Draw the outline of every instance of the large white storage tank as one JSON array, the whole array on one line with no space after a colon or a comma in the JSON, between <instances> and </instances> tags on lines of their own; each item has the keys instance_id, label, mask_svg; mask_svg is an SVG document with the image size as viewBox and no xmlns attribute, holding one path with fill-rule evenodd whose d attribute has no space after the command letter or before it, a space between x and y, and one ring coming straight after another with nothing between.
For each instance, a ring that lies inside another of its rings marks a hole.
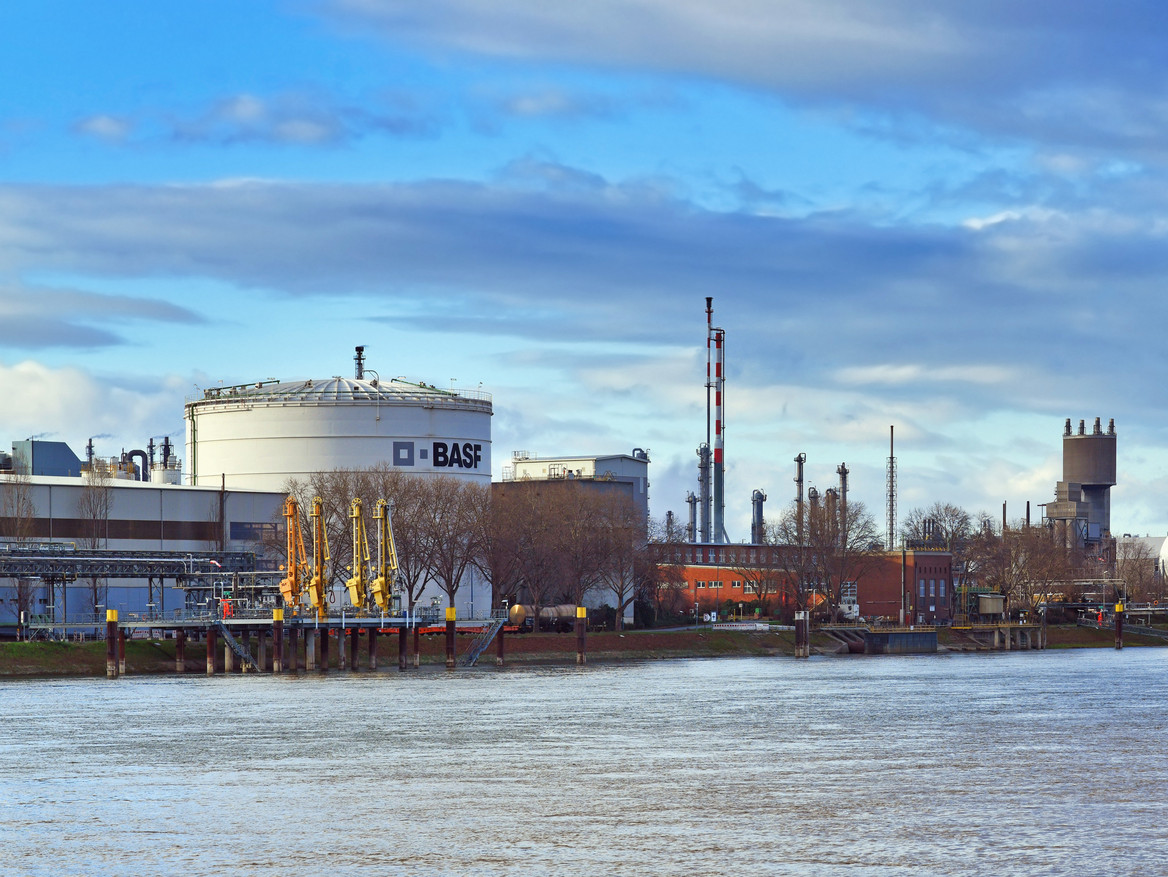
<instances>
[{"instance_id":1,"label":"large white storage tank","mask_svg":"<svg viewBox=\"0 0 1168 877\"><path fill-rule=\"evenodd\" d=\"M281 491L291 479L306 480L313 472L369 467L384 462L411 474L457 476L491 483L491 397L482 391L446 390L398 378L386 381L365 378L358 352L357 377L289 382L272 381L209 389L185 405L187 459L190 484Z\"/></svg>"}]
</instances>

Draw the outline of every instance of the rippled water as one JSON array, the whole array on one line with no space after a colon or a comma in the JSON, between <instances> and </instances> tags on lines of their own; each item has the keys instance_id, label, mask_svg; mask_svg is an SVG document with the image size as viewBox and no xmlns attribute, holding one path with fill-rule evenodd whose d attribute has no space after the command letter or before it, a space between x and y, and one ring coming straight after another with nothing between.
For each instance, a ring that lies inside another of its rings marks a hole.
<instances>
[{"instance_id":1,"label":"rippled water","mask_svg":"<svg viewBox=\"0 0 1168 877\"><path fill-rule=\"evenodd\" d=\"M601 666L313 677L166 677L0 683L0 872L15 874L325 874L554 875L1163 874L1168 866L1168 772L1162 750L1168 710L1168 650L1124 649L910 657L700 660Z\"/></svg>"}]
</instances>

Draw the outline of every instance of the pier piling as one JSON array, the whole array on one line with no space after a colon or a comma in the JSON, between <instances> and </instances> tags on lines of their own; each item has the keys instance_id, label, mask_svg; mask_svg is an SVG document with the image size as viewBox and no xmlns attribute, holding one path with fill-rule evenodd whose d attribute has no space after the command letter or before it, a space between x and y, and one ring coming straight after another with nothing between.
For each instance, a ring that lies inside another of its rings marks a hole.
<instances>
[{"instance_id":1,"label":"pier piling","mask_svg":"<svg viewBox=\"0 0 1168 877\"><path fill-rule=\"evenodd\" d=\"M106 645L106 660L107 678L116 679L119 674L119 665L117 649L118 641L118 610L107 610Z\"/></svg>"},{"instance_id":2,"label":"pier piling","mask_svg":"<svg viewBox=\"0 0 1168 877\"><path fill-rule=\"evenodd\" d=\"M576 661L578 665L582 665L586 663L586 637L587 609L583 606L576 606L576 613L575 626L577 642L577 656Z\"/></svg>"},{"instance_id":3,"label":"pier piling","mask_svg":"<svg viewBox=\"0 0 1168 877\"><path fill-rule=\"evenodd\" d=\"M445 633L446 647L446 670L454 670L456 665L455 656L456 614L456 607L446 607L446 629Z\"/></svg>"}]
</instances>

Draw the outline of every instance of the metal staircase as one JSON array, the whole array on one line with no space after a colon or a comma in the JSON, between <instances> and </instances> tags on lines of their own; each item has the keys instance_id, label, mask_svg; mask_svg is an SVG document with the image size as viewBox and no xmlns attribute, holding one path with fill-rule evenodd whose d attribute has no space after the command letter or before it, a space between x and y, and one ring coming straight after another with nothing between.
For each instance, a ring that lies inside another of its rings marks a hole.
<instances>
[{"instance_id":1,"label":"metal staircase","mask_svg":"<svg viewBox=\"0 0 1168 877\"><path fill-rule=\"evenodd\" d=\"M480 656L484 652L507 621L507 614L495 615L491 620L491 624L483 629L472 642L461 660L462 665L467 667L474 666Z\"/></svg>"},{"instance_id":2,"label":"metal staircase","mask_svg":"<svg viewBox=\"0 0 1168 877\"><path fill-rule=\"evenodd\" d=\"M216 620L215 627L236 656L240 658L244 663L243 668L245 672L249 667L256 672L261 672L260 666L252 657L248 650L237 640L236 640L222 620Z\"/></svg>"}]
</instances>

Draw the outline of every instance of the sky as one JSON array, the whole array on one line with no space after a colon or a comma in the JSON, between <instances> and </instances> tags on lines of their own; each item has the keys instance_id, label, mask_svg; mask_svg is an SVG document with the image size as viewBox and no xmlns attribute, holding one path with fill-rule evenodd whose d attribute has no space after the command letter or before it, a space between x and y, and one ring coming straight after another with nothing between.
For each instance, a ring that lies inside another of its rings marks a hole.
<instances>
[{"instance_id":1,"label":"sky","mask_svg":"<svg viewBox=\"0 0 1168 877\"><path fill-rule=\"evenodd\" d=\"M698 490L696 448L706 437L706 296L726 337L726 523L732 542L748 538L752 490L764 490L770 516L794 499L794 456L805 452L807 485L835 487L840 463L849 466L849 501L863 501L884 530L890 427L895 427L899 516L940 501L1013 521L1055 497L1065 419L1116 421L1119 482L1110 495L1113 534L1168 532L1168 414L1164 362L1168 217L1168 28L1160 4L910 0L599 0L548 5L522 0L206 0L183 2L41 0L0 6L0 446L35 436L111 456L165 434L183 442L183 401L219 384L352 375L355 344L379 374L492 393L495 477L517 449L544 455L650 452L651 513L687 515L686 492Z\"/></svg>"}]
</instances>

